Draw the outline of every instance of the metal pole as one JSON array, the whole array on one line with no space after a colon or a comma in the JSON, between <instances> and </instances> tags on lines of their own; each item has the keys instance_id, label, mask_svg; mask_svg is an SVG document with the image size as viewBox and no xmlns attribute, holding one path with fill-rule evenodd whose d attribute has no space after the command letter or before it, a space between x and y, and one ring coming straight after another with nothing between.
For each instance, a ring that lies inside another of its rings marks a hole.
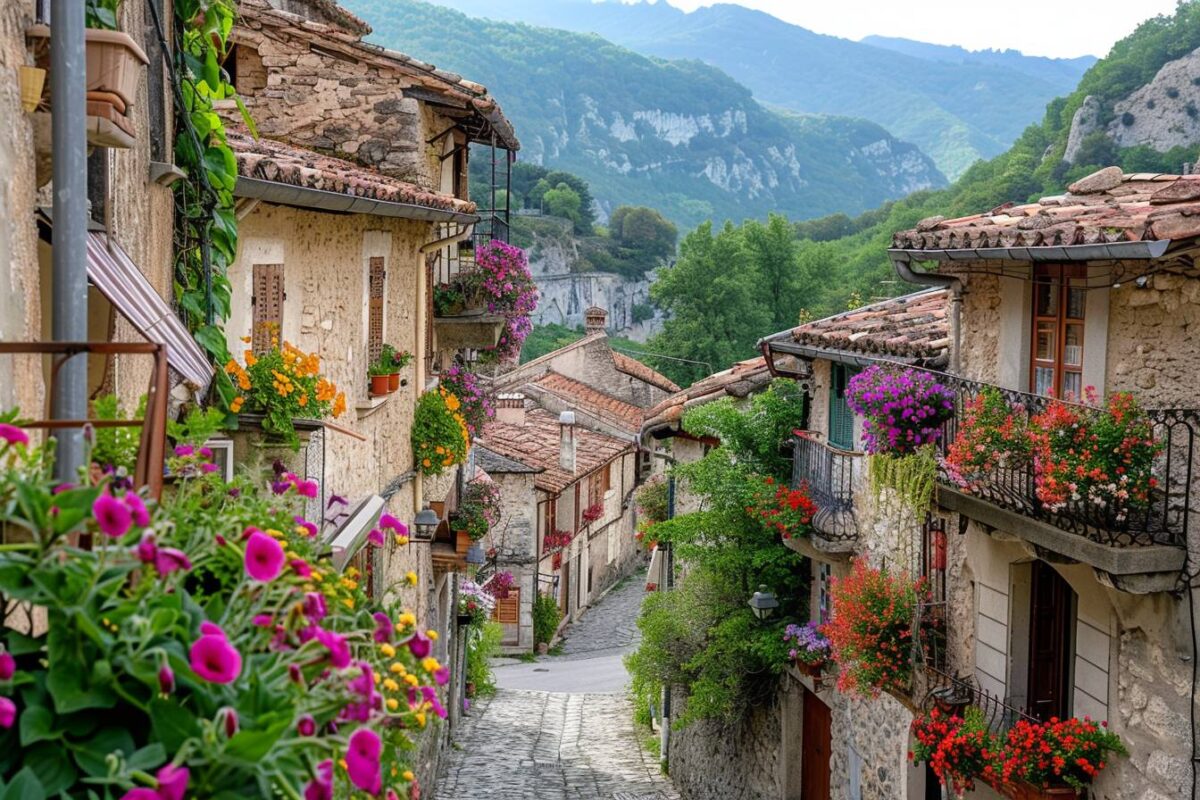
<instances>
[{"instance_id":1,"label":"metal pole","mask_svg":"<svg viewBox=\"0 0 1200 800\"><path fill-rule=\"evenodd\" d=\"M53 176L52 291L52 336L55 341L85 341L87 337L87 292L86 247L88 213L87 200L87 178L85 30L84 4L75 0L52 0L51 69ZM60 370L52 394L51 418L56 419L84 419L87 415L87 354L70 357ZM58 433L56 476L63 481L74 480L83 460L82 430L63 430Z\"/></svg>"}]
</instances>

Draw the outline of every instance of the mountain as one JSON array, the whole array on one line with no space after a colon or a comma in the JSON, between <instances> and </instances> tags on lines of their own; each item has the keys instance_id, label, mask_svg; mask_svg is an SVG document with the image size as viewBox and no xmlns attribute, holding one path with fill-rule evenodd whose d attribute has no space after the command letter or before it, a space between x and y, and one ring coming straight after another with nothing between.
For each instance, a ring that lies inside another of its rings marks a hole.
<instances>
[{"instance_id":1,"label":"mountain","mask_svg":"<svg viewBox=\"0 0 1200 800\"><path fill-rule=\"evenodd\" d=\"M1041 123L1029 126L1007 152L989 161L976 163L948 189L915 194L853 219L838 216L796 224L802 249L827 288L822 310L844 308L847 297L856 294L864 299L897 293L910 287L896 282L886 255L893 232L915 226L919 220L937 215L953 217L985 211L1008 201L1020 202L1061 193L1069 183L1114 163L1129 172L1179 173L1186 163L1200 163L1200 18L1200 1L1184 0L1173 15L1154 18L1142 24L1086 72L1075 91L1048 104Z\"/></svg>"},{"instance_id":2,"label":"mountain","mask_svg":"<svg viewBox=\"0 0 1200 800\"><path fill-rule=\"evenodd\" d=\"M521 158L567 170L586 179L605 213L620 203L656 207L686 230L707 219L763 217L772 210L805 219L837 211L856 213L917 190L945 185L945 179L922 151L862 119L774 112L757 103L748 89L715 68L696 61L667 61L640 55L595 36L478 19L415 0L345 0L345 5L374 26L372 39L488 85L516 126L523 145Z\"/></svg>"},{"instance_id":3,"label":"mountain","mask_svg":"<svg viewBox=\"0 0 1200 800\"><path fill-rule=\"evenodd\" d=\"M942 173L955 178L977 159L993 157L1008 148L1026 126L1037 119L1048 101L1072 90L1093 59L1030 58L1011 51L977 53L900 40L860 42L818 34L765 13L730 4L719 4L686 13L663 2L632 4L583 0L438 0L444 4L473 14L594 33L637 51L669 59L692 58L714 65L751 89L759 102L804 113L829 113L859 117L879 123L897 138L915 143L934 159Z\"/></svg>"}]
</instances>

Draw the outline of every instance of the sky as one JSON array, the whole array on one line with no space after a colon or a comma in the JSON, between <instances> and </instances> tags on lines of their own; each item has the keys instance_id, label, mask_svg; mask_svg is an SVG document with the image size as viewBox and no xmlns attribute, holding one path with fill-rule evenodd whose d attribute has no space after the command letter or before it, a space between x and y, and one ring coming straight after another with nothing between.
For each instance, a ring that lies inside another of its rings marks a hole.
<instances>
[{"instance_id":1,"label":"sky","mask_svg":"<svg viewBox=\"0 0 1200 800\"><path fill-rule=\"evenodd\" d=\"M1132 32L1139 23L1156 15L1173 12L1178 0L1042 0L1027 5L984 0L782 0L732 0L738 4L763 11L814 31L856 40L872 34L900 37L947 45L957 44L971 50L1015 48L1029 55L1071 57L1088 54L1103 57L1115 42ZM713 0L668 0L672 5L687 10L713 4Z\"/></svg>"}]
</instances>

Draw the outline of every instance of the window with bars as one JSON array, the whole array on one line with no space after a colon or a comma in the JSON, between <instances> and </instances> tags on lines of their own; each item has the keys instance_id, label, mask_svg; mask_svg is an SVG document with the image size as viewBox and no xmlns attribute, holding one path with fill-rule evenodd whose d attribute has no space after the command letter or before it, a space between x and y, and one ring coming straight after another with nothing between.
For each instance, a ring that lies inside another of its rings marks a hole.
<instances>
[{"instance_id":1,"label":"window with bars","mask_svg":"<svg viewBox=\"0 0 1200 800\"><path fill-rule=\"evenodd\" d=\"M1085 309L1086 303L1085 272L1076 265L1040 265L1036 268L1033 289L1031 368L1031 386L1034 393L1070 399L1082 399Z\"/></svg>"},{"instance_id":2,"label":"window with bars","mask_svg":"<svg viewBox=\"0 0 1200 800\"><path fill-rule=\"evenodd\" d=\"M920 645L925 664L944 672L947 667L948 617L947 571L948 551L947 522L942 518L929 515L922 527L920 573L925 582L927 600L920 605Z\"/></svg>"},{"instance_id":3,"label":"window with bars","mask_svg":"<svg viewBox=\"0 0 1200 800\"><path fill-rule=\"evenodd\" d=\"M832 363L831 378L828 439L831 445L848 450L854 449L854 416L846 402L846 393L849 379L854 372L844 364Z\"/></svg>"},{"instance_id":4,"label":"window with bars","mask_svg":"<svg viewBox=\"0 0 1200 800\"><path fill-rule=\"evenodd\" d=\"M386 269L384 257L377 256L369 258L368 277L368 364L374 364L379 360L384 340L385 296Z\"/></svg>"},{"instance_id":5,"label":"window with bars","mask_svg":"<svg viewBox=\"0 0 1200 800\"><path fill-rule=\"evenodd\" d=\"M254 353L261 354L271 350L273 344L272 340L280 336L283 317L283 307L285 299L283 264L253 264L252 271L253 292L252 297L253 314L252 319L252 349Z\"/></svg>"},{"instance_id":6,"label":"window with bars","mask_svg":"<svg viewBox=\"0 0 1200 800\"><path fill-rule=\"evenodd\" d=\"M822 562L817 564L818 598L818 621L824 623L830 621L832 609L832 568L830 564Z\"/></svg>"}]
</instances>

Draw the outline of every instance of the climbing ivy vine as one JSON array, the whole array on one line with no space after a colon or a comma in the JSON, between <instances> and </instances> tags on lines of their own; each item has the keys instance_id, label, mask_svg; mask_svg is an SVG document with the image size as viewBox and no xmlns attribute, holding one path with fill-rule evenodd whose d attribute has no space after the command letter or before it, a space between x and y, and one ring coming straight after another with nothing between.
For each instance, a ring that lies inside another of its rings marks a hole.
<instances>
[{"instance_id":1,"label":"climbing ivy vine","mask_svg":"<svg viewBox=\"0 0 1200 800\"><path fill-rule=\"evenodd\" d=\"M236 16L236 0L178 0L174 3L176 132L175 163L188 177L176 183L176 258L174 268L174 299L194 337L216 364L224 365L230 358L222 325L230 315L231 286L226 273L237 255L237 233L234 191L237 179L237 161L227 141L225 123L214 108L217 101L235 100L247 127L256 135L251 118L222 66L231 46L229 38ZM235 394L227 373L218 369L215 381L216 398L226 407Z\"/></svg>"}]
</instances>

